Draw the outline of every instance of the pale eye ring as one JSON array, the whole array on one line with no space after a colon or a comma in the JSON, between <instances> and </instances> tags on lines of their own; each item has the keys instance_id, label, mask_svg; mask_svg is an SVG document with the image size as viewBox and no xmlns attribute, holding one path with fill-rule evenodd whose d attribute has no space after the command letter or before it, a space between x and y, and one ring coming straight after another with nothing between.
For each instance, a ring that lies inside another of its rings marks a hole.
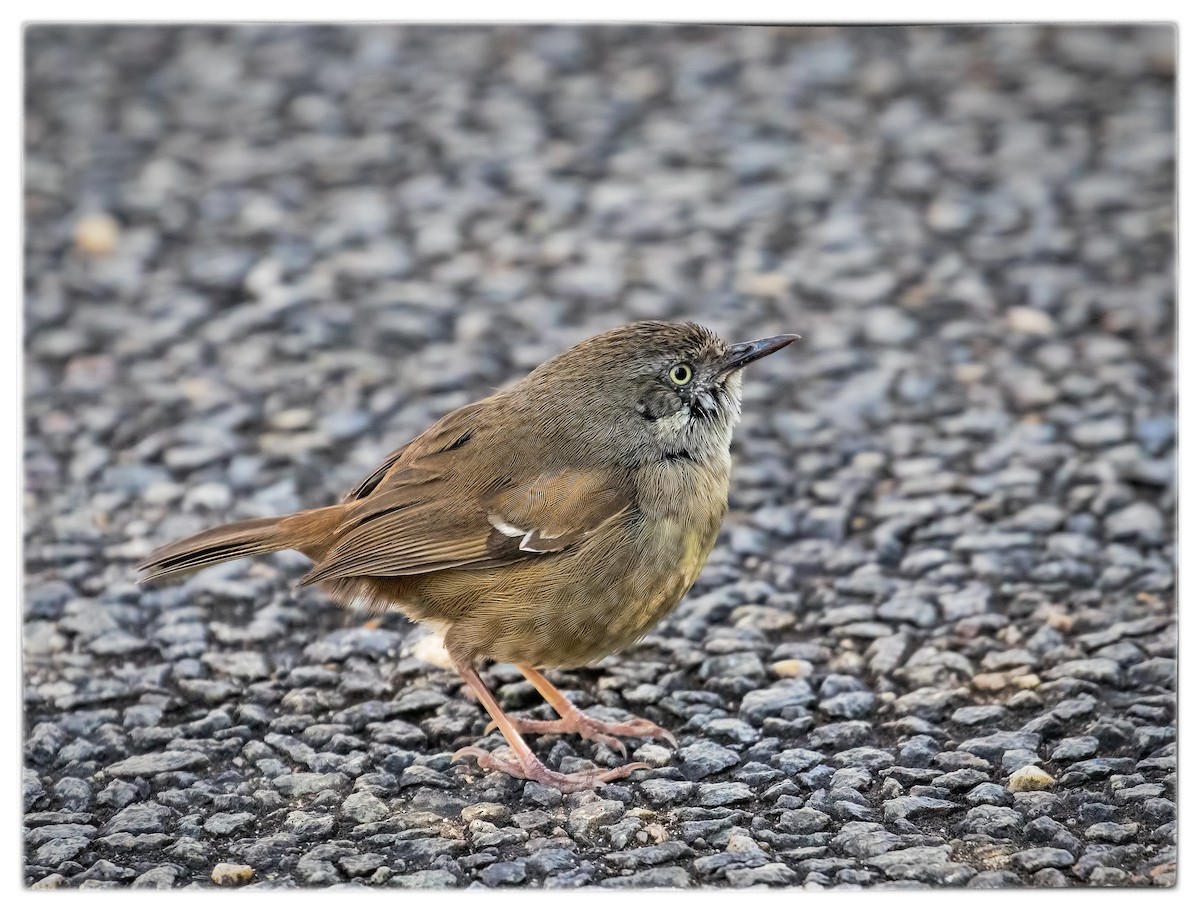
<instances>
[{"instance_id":1,"label":"pale eye ring","mask_svg":"<svg viewBox=\"0 0 1200 912\"><path fill-rule=\"evenodd\" d=\"M693 376L693 372L691 366L685 363L680 363L671 368L668 375L672 383L678 386L686 386L691 380Z\"/></svg>"}]
</instances>

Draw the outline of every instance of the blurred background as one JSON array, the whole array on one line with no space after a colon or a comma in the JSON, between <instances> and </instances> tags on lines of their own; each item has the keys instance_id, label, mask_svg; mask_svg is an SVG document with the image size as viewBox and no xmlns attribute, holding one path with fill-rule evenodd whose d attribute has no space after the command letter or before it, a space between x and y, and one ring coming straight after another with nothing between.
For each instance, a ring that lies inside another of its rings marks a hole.
<instances>
[{"instance_id":1,"label":"blurred background","mask_svg":"<svg viewBox=\"0 0 1200 912\"><path fill-rule=\"evenodd\" d=\"M638 654L672 685L736 701L791 660L790 675L847 675L871 698L853 719L892 718L888 706L927 687L953 696L904 706L931 724L1018 729L1071 687L955 723L957 703L987 701L975 676L1014 672L1078 681L1095 705L1076 728L1145 707L1136 725L1167 728L1135 749L1133 728L1119 728L1116 752L1173 753L1175 500L1175 33L1170 27L272 27L30 27L25 30L25 475L27 810L115 813L90 776L159 742L130 732L192 724L220 710L233 725L246 701L323 717L425 672L402 658L408 631L399 617L347 640L363 621L289 587L305 561L295 555L213 569L182 587L141 592L131 566L155 545L221 521L328 504L439 415L515 380L541 361L594 332L638 318L697 319L734 341L796 331L804 341L749 374L726 532L694 593ZM88 836L76 848L31 849L26 878L133 879L149 862L88 876L103 851ZM1173 847L1172 810L1136 805L1144 836L1126 875L1147 883ZM315 658L342 663L337 682L286 677ZM759 664L724 674L704 657L744 652ZM790 866L795 882L838 874ZM610 706L631 699L613 683ZM1087 883L1098 864L1067 876Z\"/></svg>"}]
</instances>

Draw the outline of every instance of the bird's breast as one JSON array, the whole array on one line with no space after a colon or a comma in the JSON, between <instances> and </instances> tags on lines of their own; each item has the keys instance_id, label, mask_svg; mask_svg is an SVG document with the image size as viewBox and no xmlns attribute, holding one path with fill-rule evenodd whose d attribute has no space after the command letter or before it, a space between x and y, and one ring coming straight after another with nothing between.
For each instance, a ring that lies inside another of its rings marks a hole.
<instances>
[{"instance_id":1,"label":"bird's breast","mask_svg":"<svg viewBox=\"0 0 1200 912\"><path fill-rule=\"evenodd\" d=\"M550 667L585 665L633 642L651 630L681 600L701 572L716 539L727 506L727 469L690 463L673 463L645 472L636 479L636 508L573 548L529 562L519 562L483 571L451 571L432 575L419 586L423 613L449 622L448 645L453 640L463 654Z\"/></svg>"},{"instance_id":2,"label":"bird's breast","mask_svg":"<svg viewBox=\"0 0 1200 912\"><path fill-rule=\"evenodd\" d=\"M632 551L624 594L626 607L624 614L614 622L624 628L629 641L641 636L657 623L679 602L696 580L708 558L727 510L728 460L722 464L712 465L684 462L674 462L654 466L639 479L638 496L640 514L637 525L636 546Z\"/></svg>"}]
</instances>

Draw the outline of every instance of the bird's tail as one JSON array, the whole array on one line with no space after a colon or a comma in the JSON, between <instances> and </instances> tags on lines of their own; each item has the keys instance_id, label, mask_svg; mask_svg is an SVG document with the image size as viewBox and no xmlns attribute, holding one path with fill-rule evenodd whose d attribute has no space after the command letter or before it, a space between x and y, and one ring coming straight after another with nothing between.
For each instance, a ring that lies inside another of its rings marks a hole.
<instances>
[{"instance_id":1,"label":"bird's tail","mask_svg":"<svg viewBox=\"0 0 1200 912\"><path fill-rule=\"evenodd\" d=\"M344 509L340 503L329 507L303 511L283 516L246 520L222 525L166 545L152 552L139 567L142 583L190 573L211 565L240 558L294 548L317 560L323 552L335 529L340 523Z\"/></svg>"}]
</instances>

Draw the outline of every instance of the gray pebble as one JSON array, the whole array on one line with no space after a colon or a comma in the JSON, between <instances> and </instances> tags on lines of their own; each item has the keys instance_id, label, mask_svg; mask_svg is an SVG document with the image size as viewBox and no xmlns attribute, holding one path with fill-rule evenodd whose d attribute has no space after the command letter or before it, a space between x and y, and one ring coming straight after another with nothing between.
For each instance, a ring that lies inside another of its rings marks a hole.
<instances>
[{"instance_id":1,"label":"gray pebble","mask_svg":"<svg viewBox=\"0 0 1200 912\"><path fill-rule=\"evenodd\" d=\"M681 771L690 780L699 780L737 765L740 761L739 754L710 741L698 741L677 751Z\"/></svg>"},{"instance_id":2,"label":"gray pebble","mask_svg":"<svg viewBox=\"0 0 1200 912\"><path fill-rule=\"evenodd\" d=\"M1012 860L1018 869L1027 872L1035 872L1047 867L1061 868L1068 867L1075 862L1075 857L1069 852L1063 849L1048 847L1039 847L1019 851L1012 856Z\"/></svg>"}]
</instances>

